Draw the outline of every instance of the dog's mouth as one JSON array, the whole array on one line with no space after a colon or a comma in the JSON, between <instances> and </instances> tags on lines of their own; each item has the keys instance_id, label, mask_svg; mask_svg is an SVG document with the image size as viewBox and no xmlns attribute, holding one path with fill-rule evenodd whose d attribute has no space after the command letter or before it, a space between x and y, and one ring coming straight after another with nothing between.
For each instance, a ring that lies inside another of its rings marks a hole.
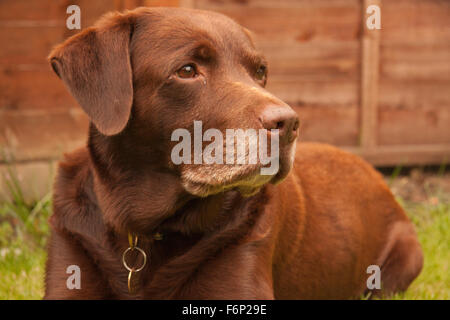
<instances>
[{"instance_id":1,"label":"dog's mouth","mask_svg":"<svg viewBox=\"0 0 450 320\"><path fill-rule=\"evenodd\" d=\"M261 164L233 165L218 164L206 165L191 165L183 168L181 176L182 184L186 191L195 196L204 197L234 189L238 190L244 197L248 197L257 193L266 183L277 184L284 180L289 173L293 165L295 150L295 143L294 143L283 151L285 153L280 153L280 157L274 160L278 161L277 171L267 171L261 170L265 167Z\"/></svg>"},{"instance_id":2,"label":"dog's mouth","mask_svg":"<svg viewBox=\"0 0 450 320\"><path fill-rule=\"evenodd\" d=\"M245 166L223 166L222 168L218 168L215 166L203 166L189 170L185 170L182 175L182 183L185 189L190 193L197 196L204 197L233 189L237 189L244 196L250 196L256 193L262 186L270 181L274 176L260 174L260 167L255 165L247 165Z\"/></svg>"}]
</instances>

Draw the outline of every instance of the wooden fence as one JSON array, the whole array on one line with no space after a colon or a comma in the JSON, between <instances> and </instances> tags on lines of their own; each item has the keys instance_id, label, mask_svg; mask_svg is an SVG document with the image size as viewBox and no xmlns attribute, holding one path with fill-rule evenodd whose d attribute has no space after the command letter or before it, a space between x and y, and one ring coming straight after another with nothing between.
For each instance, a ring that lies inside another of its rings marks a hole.
<instances>
[{"instance_id":1,"label":"wooden fence","mask_svg":"<svg viewBox=\"0 0 450 320\"><path fill-rule=\"evenodd\" d=\"M81 7L82 28L89 26L106 11L129 9L139 6L182 6L212 10L224 13L256 33L258 45L268 58L270 75L267 89L294 107L301 119L301 141L319 141L338 145L361 155L376 165L392 165L441 164L450 160L450 0L193 0L69 0L2 0L0 4L0 97L0 167L11 155L16 162L32 171L33 166L42 169L42 164L59 158L62 153L85 143L88 122L86 117L46 62L46 57L53 46L77 32L66 29L66 8L73 3ZM366 9L371 3L381 6L381 30L368 30L365 26L367 16Z\"/></svg>"}]
</instances>

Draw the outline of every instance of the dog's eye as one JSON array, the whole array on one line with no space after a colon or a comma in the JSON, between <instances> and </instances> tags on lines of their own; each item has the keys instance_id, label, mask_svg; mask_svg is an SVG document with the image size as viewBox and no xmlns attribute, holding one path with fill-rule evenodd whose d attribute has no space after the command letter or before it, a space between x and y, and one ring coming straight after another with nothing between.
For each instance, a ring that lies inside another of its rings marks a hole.
<instances>
[{"instance_id":1,"label":"dog's eye","mask_svg":"<svg viewBox=\"0 0 450 320\"><path fill-rule=\"evenodd\" d=\"M193 78L197 76L196 68L195 67L193 64L187 64L182 67L176 72L177 76L184 79Z\"/></svg>"},{"instance_id":2,"label":"dog's eye","mask_svg":"<svg viewBox=\"0 0 450 320\"><path fill-rule=\"evenodd\" d=\"M266 76L267 72L267 69L265 65L261 65L261 67L260 65L256 72L256 78L259 80L264 80Z\"/></svg>"}]
</instances>

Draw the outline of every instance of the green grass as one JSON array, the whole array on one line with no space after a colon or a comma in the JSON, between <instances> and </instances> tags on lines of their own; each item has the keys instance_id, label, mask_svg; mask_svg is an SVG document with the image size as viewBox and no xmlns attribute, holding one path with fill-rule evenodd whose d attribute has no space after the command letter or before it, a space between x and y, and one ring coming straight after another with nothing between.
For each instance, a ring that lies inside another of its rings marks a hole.
<instances>
[{"instance_id":1,"label":"green grass","mask_svg":"<svg viewBox=\"0 0 450 320\"><path fill-rule=\"evenodd\" d=\"M44 269L46 258L46 253L43 248L39 248L32 250L22 242L18 241L8 247L7 252L3 247L4 252L0 252L0 300L35 299L42 299L44 292Z\"/></svg>"},{"instance_id":2,"label":"green grass","mask_svg":"<svg viewBox=\"0 0 450 320\"><path fill-rule=\"evenodd\" d=\"M445 202L439 202L436 204L404 204L404 206L415 225L422 248L424 252L424 266L422 271L418 278L414 281L405 293L395 295L392 299L450 299L450 271L449 267L450 261L450 204Z\"/></svg>"},{"instance_id":3,"label":"green grass","mask_svg":"<svg viewBox=\"0 0 450 320\"><path fill-rule=\"evenodd\" d=\"M49 194L39 201L30 203L24 200L19 184L12 171L8 178L8 186L12 198L0 202L0 299L41 299L43 295L44 274L46 255L45 247L49 232L47 222L51 209L51 198ZM398 199L410 216L416 227L425 256L424 270L405 293L396 295L388 299L450 299L450 274L449 270L450 256L450 194L435 194L429 196L429 201L421 203L411 203Z\"/></svg>"},{"instance_id":4,"label":"green grass","mask_svg":"<svg viewBox=\"0 0 450 320\"><path fill-rule=\"evenodd\" d=\"M11 299L39 299L43 298L44 278L44 269L46 258L46 244L49 233L48 218L51 212L51 194L49 193L38 201L29 202L25 200L20 183L14 168L10 167L7 174L2 177L6 187L9 192L9 197L0 201L0 300Z\"/></svg>"}]
</instances>

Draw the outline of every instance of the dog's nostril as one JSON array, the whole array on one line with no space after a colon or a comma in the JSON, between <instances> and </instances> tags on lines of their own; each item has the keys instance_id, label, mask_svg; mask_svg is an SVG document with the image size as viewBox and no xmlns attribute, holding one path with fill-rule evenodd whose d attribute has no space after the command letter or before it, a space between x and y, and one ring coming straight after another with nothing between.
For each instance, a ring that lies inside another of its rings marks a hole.
<instances>
[{"instance_id":1,"label":"dog's nostril","mask_svg":"<svg viewBox=\"0 0 450 320\"><path fill-rule=\"evenodd\" d=\"M293 127L293 131L297 131L297 130L299 127L299 120L296 120Z\"/></svg>"},{"instance_id":2,"label":"dog's nostril","mask_svg":"<svg viewBox=\"0 0 450 320\"><path fill-rule=\"evenodd\" d=\"M296 114L293 110L286 106L268 106L262 113L259 118L263 126L263 128L268 130L277 129L279 132L280 137L284 137L286 139L290 139L291 136L295 135L297 130L299 126L298 122L298 118Z\"/></svg>"}]
</instances>

